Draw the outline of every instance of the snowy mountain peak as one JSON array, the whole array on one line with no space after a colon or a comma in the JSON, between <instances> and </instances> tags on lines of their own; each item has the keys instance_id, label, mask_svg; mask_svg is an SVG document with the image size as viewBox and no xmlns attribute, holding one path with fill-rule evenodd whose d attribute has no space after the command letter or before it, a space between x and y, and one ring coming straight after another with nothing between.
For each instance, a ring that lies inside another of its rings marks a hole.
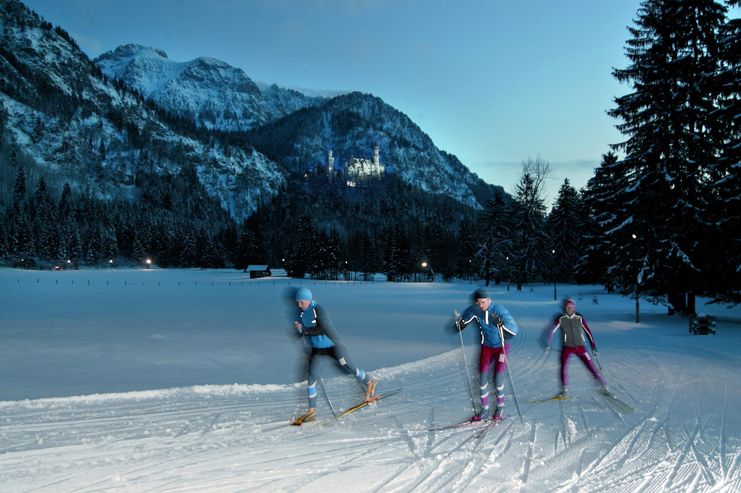
<instances>
[{"instance_id":1,"label":"snowy mountain peak","mask_svg":"<svg viewBox=\"0 0 741 493\"><path fill-rule=\"evenodd\" d=\"M102 54L95 60L96 62L103 61L107 59L113 59L122 60L127 59L131 60L137 57L145 57L162 58L167 59L168 57L167 53L163 50L159 48L150 47L132 43L117 47L115 50Z\"/></svg>"},{"instance_id":2,"label":"snowy mountain peak","mask_svg":"<svg viewBox=\"0 0 741 493\"><path fill-rule=\"evenodd\" d=\"M177 62L169 59L163 50L130 44L117 48L98 57L95 62L108 77L122 80L168 111L191 120L201 127L226 131L244 131L276 119L302 108L320 103L324 99L308 97L294 90L286 90L272 85L269 91L262 91L243 70L215 58L201 57L185 62Z\"/></svg>"}]
</instances>

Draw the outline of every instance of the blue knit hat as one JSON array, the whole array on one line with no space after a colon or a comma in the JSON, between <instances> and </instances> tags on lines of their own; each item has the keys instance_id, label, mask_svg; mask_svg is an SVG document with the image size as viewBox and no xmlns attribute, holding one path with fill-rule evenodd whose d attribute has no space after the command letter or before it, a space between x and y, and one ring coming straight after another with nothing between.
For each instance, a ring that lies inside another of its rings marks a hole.
<instances>
[{"instance_id":1,"label":"blue knit hat","mask_svg":"<svg viewBox=\"0 0 741 493\"><path fill-rule=\"evenodd\" d=\"M313 296L311 292L308 288L302 287L296 291L295 300L298 301L311 301L313 300Z\"/></svg>"},{"instance_id":2,"label":"blue knit hat","mask_svg":"<svg viewBox=\"0 0 741 493\"><path fill-rule=\"evenodd\" d=\"M480 289L475 290L472 296L473 301L475 301L478 299L490 298L489 294L487 290L483 288L478 288Z\"/></svg>"}]
</instances>

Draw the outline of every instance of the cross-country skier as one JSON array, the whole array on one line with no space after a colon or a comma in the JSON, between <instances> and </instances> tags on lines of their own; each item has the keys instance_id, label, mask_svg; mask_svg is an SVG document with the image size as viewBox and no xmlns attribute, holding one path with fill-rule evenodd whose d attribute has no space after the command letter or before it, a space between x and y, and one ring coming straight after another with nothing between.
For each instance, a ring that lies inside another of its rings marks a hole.
<instances>
[{"instance_id":1,"label":"cross-country skier","mask_svg":"<svg viewBox=\"0 0 741 493\"><path fill-rule=\"evenodd\" d=\"M592 351L595 356L599 355L592 332L583 316L575 311L575 301L569 298L565 300L563 308L564 313L557 316L547 339L546 351L550 350L552 340L556 330L561 329L563 336L563 349L561 355L561 392L556 396L564 399L567 395L568 376L567 371L568 359L574 353L584 364L601 386L601 391L606 394L611 395L604 379L601 374L595 367L585 346L585 333L589 341Z\"/></svg>"},{"instance_id":2,"label":"cross-country skier","mask_svg":"<svg viewBox=\"0 0 741 493\"><path fill-rule=\"evenodd\" d=\"M472 417L471 421L480 421L489 418L490 407L489 400L489 382L494 371L494 381L496 400L495 410L491 419L498 420L503 419L504 399L504 373L506 369L506 361L510 346L508 341L518 333L518 327L507 309L497 303L493 303L486 289L477 289L473 294L473 304L468 307L456 322L456 328L461 331L474 320L478 323L482 339L479 367L480 373L479 381L481 406L479 412Z\"/></svg>"},{"instance_id":3,"label":"cross-country skier","mask_svg":"<svg viewBox=\"0 0 741 493\"><path fill-rule=\"evenodd\" d=\"M296 291L295 300L299 309L297 318L293 323L299 337L305 337L310 347L307 360L308 404L308 411L300 418L301 422L313 419L316 414L317 386L317 375L314 367L319 356L324 356L332 358L342 370L354 376L362 385L365 389L365 400L369 400L374 394L377 382L371 378L364 370L353 366L350 362L345 352L339 344L339 340L334 332L331 320L326 310L317 303L309 289L302 287Z\"/></svg>"}]
</instances>

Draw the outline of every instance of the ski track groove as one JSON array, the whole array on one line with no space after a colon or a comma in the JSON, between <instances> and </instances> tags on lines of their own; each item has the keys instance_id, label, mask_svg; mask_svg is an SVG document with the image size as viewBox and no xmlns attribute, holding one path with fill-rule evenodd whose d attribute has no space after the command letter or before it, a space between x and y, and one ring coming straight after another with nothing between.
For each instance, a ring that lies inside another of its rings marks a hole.
<instances>
[{"instance_id":1,"label":"ski track groove","mask_svg":"<svg viewBox=\"0 0 741 493\"><path fill-rule=\"evenodd\" d=\"M726 420L728 404L728 380L725 380L724 385L723 403L721 411L721 416L719 428L719 463L722 477L727 481L729 478L729 471L725 468L726 444Z\"/></svg>"},{"instance_id":2,"label":"ski track groove","mask_svg":"<svg viewBox=\"0 0 741 493\"><path fill-rule=\"evenodd\" d=\"M592 435L589 426L587 417L583 407L580 401L576 401L576 404L579 410L583 425L588 438L591 439Z\"/></svg>"},{"instance_id":3,"label":"ski track groove","mask_svg":"<svg viewBox=\"0 0 741 493\"><path fill-rule=\"evenodd\" d=\"M527 455L523 465L523 469L522 480L523 484L527 484L531 466L533 454L533 449L536 437L537 427L537 423L531 423L532 431L528 445L527 451Z\"/></svg>"},{"instance_id":4,"label":"ski track groove","mask_svg":"<svg viewBox=\"0 0 741 493\"><path fill-rule=\"evenodd\" d=\"M386 491L386 487L391 484L394 480L400 476L409 469L418 465L413 462L408 464L403 465L389 477L382 480L380 484L376 486L374 491ZM443 441L447 441L444 438Z\"/></svg>"},{"instance_id":5,"label":"ski track groove","mask_svg":"<svg viewBox=\"0 0 741 493\"><path fill-rule=\"evenodd\" d=\"M408 447L411 454L417 459L422 459L424 456L417 451L417 447L409 431L405 429L397 416L392 416L392 420L395 422L398 427L400 436Z\"/></svg>"},{"instance_id":6,"label":"ski track groove","mask_svg":"<svg viewBox=\"0 0 741 493\"><path fill-rule=\"evenodd\" d=\"M221 416L222 414L221 412L217 412L209 424L203 429L201 433L200 432L199 440L203 438L203 437L214 429L214 427Z\"/></svg>"},{"instance_id":7,"label":"ski track groove","mask_svg":"<svg viewBox=\"0 0 741 493\"><path fill-rule=\"evenodd\" d=\"M481 439L479 445L486 453L486 458L482 457L483 453L479 454L474 454L468 462L466 467L461 473L458 478L451 478L450 483L452 479L456 479L451 488L454 491L461 489L465 491L475 482L480 479L482 470L488 470L492 464L496 464L496 459L504 455L510 446L512 429L515 423L508 423L506 427L501 427L498 436L491 442L485 438ZM508 438L507 443L500 447L499 443L505 434ZM468 474L463 476L467 469L469 469ZM484 449L487 445L488 441L489 450ZM472 465L476 458L476 465ZM491 457L498 451L495 457Z\"/></svg>"},{"instance_id":8,"label":"ski track groove","mask_svg":"<svg viewBox=\"0 0 741 493\"><path fill-rule=\"evenodd\" d=\"M560 432L563 439L563 444L564 450L568 448L571 441L569 432L568 427L568 419L565 412L563 400L559 400L558 404L560 415Z\"/></svg>"},{"instance_id":9,"label":"ski track groove","mask_svg":"<svg viewBox=\"0 0 741 493\"><path fill-rule=\"evenodd\" d=\"M498 444L502 437L506 434L511 438L511 430L514 426L514 422L507 424L506 428L502 425L499 435L494 439L490 445L491 452L487 452L486 457L483 457L484 453L479 453L474 449L469 459L461 472L457 474L452 474L441 484L436 485L436 490L440 490L452 483L451 490L457 491L461 483L464 491L475 481L480 479L482 471L489 468L491 454L497 449ZM486 437L493 430L489 430L486 436L481 439L477 438L474 433L474 440L479 449L483 449L489 441ZM509 441L502 449L502 455L509 447ZM501 423L493 426L499 429Z\"/></svg>"},{"instance_id":10,"label":"ski track groove","mask_svg":"<svg viewBox=\"0 0 741 493\"><path fill-rule=\"evenodd\" d=\"M620 439L613 444L608 451L589 465L582 473L585 474L595 471L599 471L599 468L603 461L610 456L615 449L620 446L625 439L637 430L633 438L628 445L628 451L632 451L638 442L641 430L637 429L647 426L647 422L643 422L639 425L633 427L626 431ZM656 415L660 403L665 389L665 385L663 385L663 379L656 382L655 390L651 395L655 396L653 407L653 411L648 415ZM651 442L656 435L657 431L663 426L663 422L656 425L650 435L650 440L646 447L646 451L651 451ZM637 461L643 458L645 451L641 456L632 458L631 461ZM614 463L608 464L608 469L613 467L618 464ZM624 457L620 466L628 460ZM592 396L596 403L598 402L596 396ZM625 456L631 456L627 452Z\"/></svg>"},{"instance_id":11,"label":"ski track groove","mask_svg":"<svg viewBox=\"0 0 741 493\"><path fill-rule=\"evenodd\" d=\"M443 454L445 456L440 459L430 468L418 477L408 491L415 491L427 481L432 478L434 473L444 464L450 461L452 456L459 450L460 450L465 446L469 444L475 444L475 440L474 433L470 433L460 440L460 441L453 449ZM431 489L423 489L420 491L430 491Z\"/></svg>"}]
</instances>

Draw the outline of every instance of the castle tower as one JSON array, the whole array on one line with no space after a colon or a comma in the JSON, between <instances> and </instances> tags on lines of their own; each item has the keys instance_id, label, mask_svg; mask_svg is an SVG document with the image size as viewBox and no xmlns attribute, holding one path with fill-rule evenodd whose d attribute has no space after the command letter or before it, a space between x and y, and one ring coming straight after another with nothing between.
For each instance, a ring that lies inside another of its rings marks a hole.
<instances>
[{"instance_id":1,"label":"castle tower","mask_svg":"<svg viewBox=\"0 0 741 493\"><path fill-rule=\"evenodd\" d=\"M379 152L379 145L375 143L374 147L373 156L373 168L374 170L378 169L380 161Z\"/></svg>"}]
</instances>

